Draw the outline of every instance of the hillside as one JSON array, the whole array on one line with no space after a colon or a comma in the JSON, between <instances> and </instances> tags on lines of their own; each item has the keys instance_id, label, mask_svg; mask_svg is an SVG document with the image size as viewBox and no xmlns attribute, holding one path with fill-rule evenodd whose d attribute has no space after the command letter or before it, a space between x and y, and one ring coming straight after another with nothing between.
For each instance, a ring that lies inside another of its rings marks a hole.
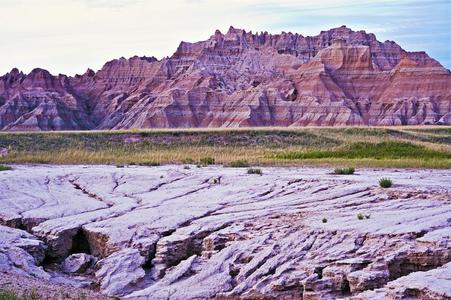
<instances>
[{"instance_id":1,"label":"hillside","mask_svg":"<svg viewBox=\"0 0 451 300\"><path fill-rule=\"evenodd\" d=\"M85 74L72 77L64 75L55 76L43 69L38 68L26 75L15 68L0 78L0 130L81 130L104 129L213 127L291 126L386 125L451 124L451 73L424 52L408 52L392 41L379 42L374 34L351 30L343 25L311 37L290 33L273 34L248 32L231 27L226 34L217 31L207 40L194 43L181 42L174 55L161 60L151 57L122 58L108 62L97 72L88 69Z\"/></svg>"}]
</instances>

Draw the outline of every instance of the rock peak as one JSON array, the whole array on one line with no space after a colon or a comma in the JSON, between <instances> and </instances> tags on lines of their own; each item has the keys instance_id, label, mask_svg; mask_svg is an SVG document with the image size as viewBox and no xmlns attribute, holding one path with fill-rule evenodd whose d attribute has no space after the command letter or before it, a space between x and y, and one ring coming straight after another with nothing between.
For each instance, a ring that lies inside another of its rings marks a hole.
<instances>
[{"instance_id":1,"label":"rock peak","mask_svg":"<svg viewBox=\"0 0 451 300\"><path fill-rule=\"evenodd\" d=\"M0 79L0 98L3 104L0 110L0 128L11 130L29 128L36 130L69 129L114 129L158 127L188 127L255 126L358 125L451 124L451 114L447 100L451 98L451 73L424 52L407 52L394 42L381 44L374 34L353 30L345 26L330 29L313 36L303 36L297 33L285 32L274 34L248 31L231 26L225 35L218 30L206 40L195 42L181 42L172 56L158 61L155 57L137 56L110 60L97 72L89 70L83 75L72 77L54 76L42 69L36 69L26 76L7 74ZM47 110L50 104L67 110ZM34 110L42 102L46 109Z\"/></svg>"}]
</instances>

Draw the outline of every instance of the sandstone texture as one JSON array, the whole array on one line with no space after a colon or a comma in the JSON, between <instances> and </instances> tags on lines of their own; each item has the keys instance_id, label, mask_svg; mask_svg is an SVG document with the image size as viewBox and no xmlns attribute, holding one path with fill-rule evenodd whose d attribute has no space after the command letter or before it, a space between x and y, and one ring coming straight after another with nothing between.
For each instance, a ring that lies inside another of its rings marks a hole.
<instances>
[{"instance_id":1,"label":"sandstone texture","mask_svg":"<svg viewBox=\"0 0 451 300\"><path fill-rule=\"evenodd\" d=\"M69 166L15 166L13 170L0 172L0 268L0 272L49 282L99 288L103 294L128 299L443 299L451 299L451 172L447 170L362 169L351 175L335 175L325 168L262 168L263 175L247 174L247 169L216 166L189 169L172 165L159 167ZM394 183L393 188L383 189L377 185L380 177L390 177Z\"/></svg>"},{"instance_id":2,"label":"sandstone texture","mask_svg":"<svg viewBox=\"0 0 451 300\"><path fill-rule=\"evenodd\" d=\"M97 72L88 69L85 74L72 77L64 75L55 76L42 69L34 69L29 75L14 69L0 78L0 130L51 130L96 129L208 127L342 125L392 125L451 124L451 73L424 52L408 52L392 41L379 42L374 34L351 30L343 25L311 37L292 33L270 34L266 32L254 33L231 27L226 34L217 31L207 40L194 43L182 42L172 56L160 60L150 57L121 58L108 62Z\"/></svg>"}]
</instances>

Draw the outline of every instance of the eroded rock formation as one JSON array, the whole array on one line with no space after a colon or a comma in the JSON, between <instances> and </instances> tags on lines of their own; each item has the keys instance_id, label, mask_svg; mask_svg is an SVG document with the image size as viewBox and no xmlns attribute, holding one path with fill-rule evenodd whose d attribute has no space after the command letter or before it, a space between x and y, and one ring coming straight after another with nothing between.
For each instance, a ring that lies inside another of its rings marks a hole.
<instances>
[{"instance_id":1,"label":"eroded rock formation","mask_svg":"<svg viewBox=\"0 0 451 300\"><path fill-rule=\"evenodd\" d=\"M0 222L10 227L0 226L0 271L54 281L59 266L60 273L72 273L79 282L96 284L104 294L129 299L241 299L405 299L412 296L427 299L449 299L451 295L451 173L446 170L361 170L355 175L332 175L329 170L318 168L263 168L263 175L251 175L241 168L212 167L185 169L181 166L148 167L80 166L16 166L15 170L0 172ZM391 177L395 184L391 189L378 188L378 178ZM66 282L75 278L64 274Z\"/></svg>"},{"instance_id":2,"label":"eroded rock formation","mask_svg":"<svg viewBox=\"0 0 451 300\"><path fill-rule=\"evenodd\" d=\"M227 127L252 126L355 125L450 124L451 100L451 73L424 52L406 52L393 41L378 42L374 34L352 30L343 26L310 37L284 32L280 34L253 33L231 27L225 35L218 31L207 40L195 43L182 42L172 56L161 60L145 57L122 58L108 62L97 72L88 69L85 74L72 77L62 75L54 76L41 69L36 69L27 75L15 69L0 78L0 128L4 130L39 130L108 129L163 127Z\"/></svg>"}]
</instances>

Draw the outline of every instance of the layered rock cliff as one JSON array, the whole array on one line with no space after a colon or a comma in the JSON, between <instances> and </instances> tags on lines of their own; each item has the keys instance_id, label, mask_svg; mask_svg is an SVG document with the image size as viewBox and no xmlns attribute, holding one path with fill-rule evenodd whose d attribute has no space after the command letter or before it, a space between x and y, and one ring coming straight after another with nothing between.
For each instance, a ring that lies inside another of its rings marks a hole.
<instances>
[{"instance_id":1,"label":"layered rock cliff","mask_svg":"<svg viewBox=\"0 0 451 300\"><path fill-rule=\"evenodd\" d=\"M394 42L378 42L374 34L352 30L343 26L310 37L284 32L280 34L253 33L231 27L226 34L216 31L208 40L195 43L181 42L173 56L161 60L151 57L122 58L108 62L97 72L88 69L85 74L72 77L62 75L54 76L42 69L36 69L27 75L15 69L0 78L0 128L4 130L41 130L110 129L164 127L304 126L311 125L382 125L451 124L451 73L424 52L407 52Z\"/></svg>"}]
</instances>

